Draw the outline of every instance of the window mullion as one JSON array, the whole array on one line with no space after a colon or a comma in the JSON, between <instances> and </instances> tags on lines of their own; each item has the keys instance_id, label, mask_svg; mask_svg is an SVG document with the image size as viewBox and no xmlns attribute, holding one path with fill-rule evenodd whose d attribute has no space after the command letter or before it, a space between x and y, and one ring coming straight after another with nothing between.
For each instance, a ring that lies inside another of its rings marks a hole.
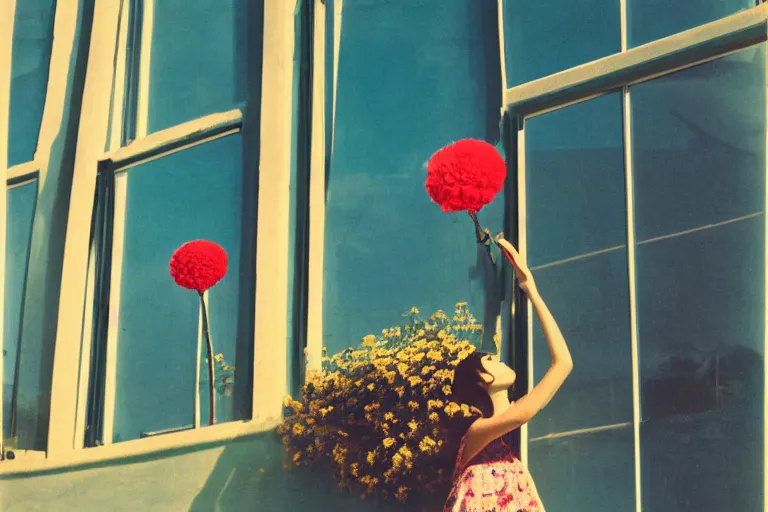
<instances>
[{"instance_id":1,"label":"window mullion","mask_svg":"<svg viewBox=\"0 0 768 512\"><path fill-rule=\"evenodd\" d=\"M260 350L254 350L253 377L253 417L262 421L282 416L282 401L287 389L288 334L287 329L290 204L290 172L292 161L292 124L290 120L293 110L293 65L295 38L294 13L296 1L266 0L264 4L264 28L262 96L257 239L268 242L257 250L256 266L255 341Z\"/></svg>"},{"instance_id":2,"label":"window mullion","mask_svg":"<svg viewBox=\"0 0 768 512\"><path fill-rule=\"evenodd\" d=\"M90 231L82 227L91 225L93 213L93 201L96 189L97 162L107 144L115 53L121 5L120 0L106 0L95 3L83 98L82 112L88 114L81 117L78 134L64 247L51 395L50 434L48 441L48 458L64 456L81 447L83 440L76 437L78 380L86 290L83 284L87 281ZM59 2L58 6L67 5L76 12L78 2L65 3ZM56 61L57 49L55 45L52 61ZM71 48L67 48L65 54L69 55ZM57 9L57 26L59 22L59 14Z\"/></svg>"}]
</instances>

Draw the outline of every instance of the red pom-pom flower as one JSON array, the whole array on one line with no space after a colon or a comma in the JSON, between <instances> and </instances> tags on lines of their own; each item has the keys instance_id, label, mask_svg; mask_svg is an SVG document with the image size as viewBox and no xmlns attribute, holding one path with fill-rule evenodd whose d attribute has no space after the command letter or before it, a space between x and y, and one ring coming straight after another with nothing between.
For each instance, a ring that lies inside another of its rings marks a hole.
<instances>
[{"instance_id":1,"label":"red pom-pom flower","mask_svg":"<svg viewBox=\"0 0 768 512\"><path fill-rule=\"evenodd\" d=\"M426 189L432 200L439 205L444 212L453 212L465 210L473 214L492 201L498 192L502 190L506 174L506 163L494 146L483 141L472 139L463 139L441 149L430 158L427 167Z\"/></svg>"},{"instance_id":2,"label":"red pom-pom flower","mask_svg":"<svg viewBox=\"0 0 768 512\"><path fill-rule=\"evenodd\" d=\"M223 248L217 244L206 240L197 240L186 243L174 252L170 260L170 274L179 286L196 291L201 294L213 286L225 276L228 266L228 257Z\"/></svg>"}]
</instances>

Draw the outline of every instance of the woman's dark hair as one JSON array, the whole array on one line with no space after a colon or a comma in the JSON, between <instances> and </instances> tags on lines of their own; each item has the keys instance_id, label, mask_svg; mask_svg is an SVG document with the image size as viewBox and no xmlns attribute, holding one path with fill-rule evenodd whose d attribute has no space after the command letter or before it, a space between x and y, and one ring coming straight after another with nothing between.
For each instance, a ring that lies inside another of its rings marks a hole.
<instances>
[{"instance_id":1,"label":"woman's dark hair","mask_svg":"<svg viewBox=\"0 0 768 512\"><path fill-rule=\"evenodd\" d=\"M457 402L467 404L468 406L477 408L481 413L483 418L487 418L493 416L493 405L488 392L488 384L483 379L481 375L488 374L482 364L482 358L488 354L475 351L459 363L455 369L452 387L453 397Z\"/></svg>"}]
</instances>

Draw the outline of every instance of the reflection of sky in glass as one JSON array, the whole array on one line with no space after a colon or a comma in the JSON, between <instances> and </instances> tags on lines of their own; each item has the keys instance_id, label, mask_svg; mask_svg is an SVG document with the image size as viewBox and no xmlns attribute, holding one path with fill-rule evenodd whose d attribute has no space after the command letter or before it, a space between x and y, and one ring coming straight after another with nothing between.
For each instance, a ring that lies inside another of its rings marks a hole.
<instances>
[{"instance_id":1,"label":"reflection of sky in glass","mask_svg":"<svg viewBox=\"0 0 768 512\"><path fill-rule=\"evenodd\" d=\"M627 0L628 34L628 43L629 47L637 46L725 17L729 15L755 6L755 0L703 0L693 2L689 0Z\"/></svg>"},{"instance_id":2,"label":"reflection of sky in glass","mask_svg":"<svg viewBox=\"0 0 768 512\"><path fill-rule=\"evenodd\" d=\"M525 126L526 156L527 254L540 290L569 343L574 360L574 371L548 407L531 422L529 435L533 438L552 433L617 424L632 420L632 391L629 322L629 295L627 277L625 180L621 94L612 93L526 120ZM542 330L537 320L533 324L534 379L539 381L552 363Z\"/></svg>"},{"instance_id":3,"label":"reflection of sky in glass","mask_svg":"<svg viewBox=\"0 0 768 512\"><path fill-rule=\"evenodd\" d=\"M154 2L154 23L152 42L148 131L151 133L205 115L231 109L244 100L246 18L244 14L245 0L199 0L193 1L163 0Z\"/></svg>"},{"instance_id":4,"label":"reflection of sky in glass","mask_svg":"<svg viewBox=\"0 0 768 512\"><path fill-rule=\"evenodd\" d=\"M235 364L239 286L248 286L239 279L242 202L241 137L237 135L212 141L130 169L117 177L127 183L124 248L120 300L114 437L116 441L138 438L141 431L152 431L191 424L193 411L195 356L198 325L198 298L196 292L179 288L170 277L168 263L173 251L189 240L208 239L221 245L229 255L229 274L209 292L211 331L215 353L222 352L229 363ZM207 372L201 371L201 410L207 410ZM218 422L232 417L219 417Z\"/></svg>"},{"instance_id":5,"label":"reflection of sky in glass","mask_svg":"<svg viewBox=\"0 0 768 512\"><path fill-rule=\"evenodd\" d=\"M327 197L324 273L324 341L331 353L360 342L362 336L402 322L401 315L415 305L425 314L440 308L452 312L455 301L469 301L475 314L481 317L483 290L469 279L476 253L472 222L466 214L444 214L428 197L424 188L425 164L434 150L463 137L486 138L488 103L494 101L493 114L498 121L498 100L487 93L499 76L483 58L485 45L483 25L476 19L475 0L446 3L436 0L409 4L407 10L390 3L351 2L344 5L339 66L334 141ZM503 230L503 194L481 213L481 221L496 232Z\"/></svg>"},{"instance_id":6,"label":"reflection of sky in glass","mask_svg":"<svg viewBox=\"0 0 768 512\"><path fill-rule=\"evenodd\" d=\"M51 53L55 0L23 0L16 3L13 44L12 63L11 96L8 141L8 165L11 166L33 160L40 127L48 82L49 61Z\"/></svg>"},{"instance_id":7,"label":"reflection of sky in glass","mask_svg":"<svg viewBox=\"0 0 768 512\"><path fill-rule=\"evenodd\" d=\"M8 189L7 194L6 241L5 292L3 348L3 435L10 435L11 403L15 373L23 298L27 264L29 257L31 232L37 194L37 179L35 181Z\"/></svg>"},{"instance_id":8,"label":"reflection of sky in glass","mask_svg":"<svg viewBox=\"0 0 768 512\"><path fill-rule=\"evenodd\" d=\"M756 510L762 506L762 466L764 322L765 226L765 81L764 44L721 59L632 87L633 168L635 192L637 304L642 408L641 440L644 508L655 511ZM723 478L722 467L739 478Z\"/></svg>"},{"instance_id":9,"label":"reflection of sky in glass","mask_svg":"<svg viewBox=\"0 0 768 512\"><path fill-rule=\"evenodd\" d=\"M616 53L620 51L620 31L619 2L615 0L594 0L558 2L503 0L503 17L508 88L562 71L566 69Z\"/></svg>"}]
</instances>

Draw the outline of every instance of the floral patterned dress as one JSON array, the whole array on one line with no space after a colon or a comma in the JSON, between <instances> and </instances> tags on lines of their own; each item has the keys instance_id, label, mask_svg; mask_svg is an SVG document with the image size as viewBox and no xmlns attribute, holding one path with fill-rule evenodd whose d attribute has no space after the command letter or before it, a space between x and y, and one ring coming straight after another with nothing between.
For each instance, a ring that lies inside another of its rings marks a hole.
<instances>
[{"instance_id":1,"label":"floral patterned dress","mask_svg":"<svg viewBox=\"0 0 768 512\"><path fill-rule=\"evenodd\" d=\"M532 478L520 460L515 457L510 445L502 437L494 440L484 448L464 466L460 465L465 445L465 438L461 443L453 479L453 487L444 507L444 512L545 512Z\"/></svg>"}]
</instances>

